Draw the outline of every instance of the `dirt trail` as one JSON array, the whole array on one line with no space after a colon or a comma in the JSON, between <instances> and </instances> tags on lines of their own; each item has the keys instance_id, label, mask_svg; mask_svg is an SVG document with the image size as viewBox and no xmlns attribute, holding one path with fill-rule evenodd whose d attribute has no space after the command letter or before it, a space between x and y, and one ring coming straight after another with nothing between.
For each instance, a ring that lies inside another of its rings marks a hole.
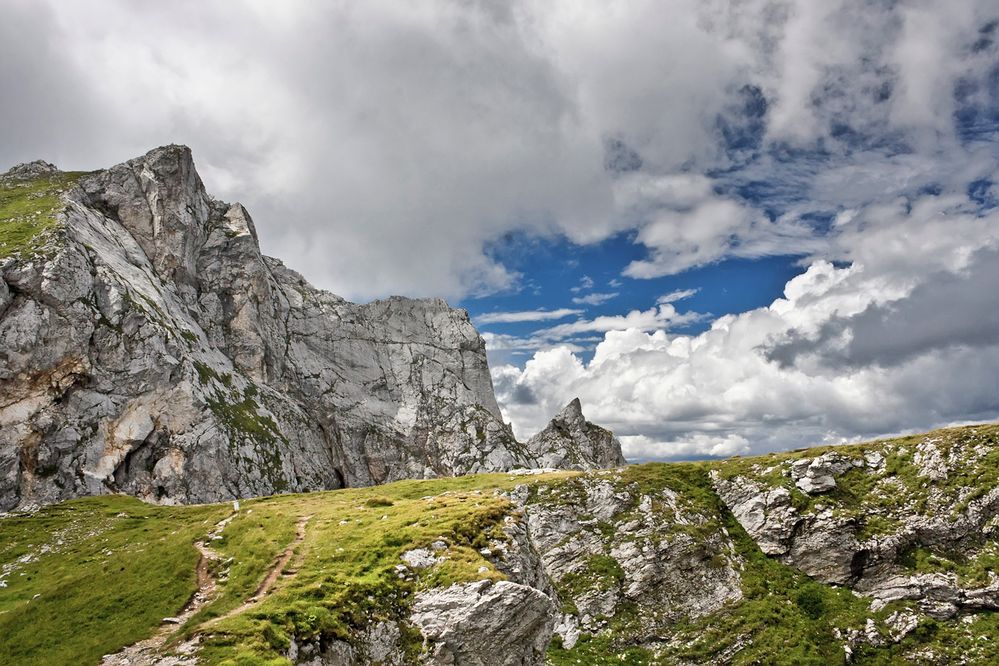
<instances>
[{"instance_id":1,"label":"dirt trail","mask_svg":"<svg viewBox=\"0 0 999 666\"><path fill-rule=\"evenodd\" d=\"M220 536L223 530L239 513L234 512L228 517L217 523L204 541L198 541L194 545L200 554L196 569L198 589L184 607L179 615L164 622L154 635L124 648L119 652L103 657L101 666L187 666L197 663L193 654L197 644L196 640L186 642L176 647L177 656L162 656L160 652L177 628L183 624L215 597L217 586L215 578L210 574L211 563L220 559L220 555L205 544Z\"/></svg>"},{"instance_id":2,"label":"dirt trail","mask_svg":"<svg viewBox=\"0 0 999 666\"><path fill-rule=\"evenodd\" d=\"M126 647L116 653L103 656L101 666L194 666L197 662L196 653L199 637L195 637L171 649L172 655L163 655L162 651L174 632L216 596L217 583L211 572L211 563L220 559L220 555L208 546L239 513L235 512L216 524L205 540L194 543L200 554L197 570L198 589L177 617L168 619L153 636ZM207 622L204 627L243 612L257 604L268 594L292 559L295 549L305 539L307 522L313 517L309 515L298 518L295 537L270 568L266 576L252 596L239 606L225 614Z\"/></svg>"},{"instance_id":3,"label":"dirt trail","mask_svg":"<svg viewBox=\"0 0 999 666\"><path fill-rule=\"evenodd\" d=\"M306 533L306 525L313 515L307 515L299 518L296 524L296 536L272 565L267 575L250 598L242 604L223 615L213 620L209 624L237 615L244 612L258 603L268 594L282 574L294 555L295 548L304 540Z\"/></svg>"}]
</instances>

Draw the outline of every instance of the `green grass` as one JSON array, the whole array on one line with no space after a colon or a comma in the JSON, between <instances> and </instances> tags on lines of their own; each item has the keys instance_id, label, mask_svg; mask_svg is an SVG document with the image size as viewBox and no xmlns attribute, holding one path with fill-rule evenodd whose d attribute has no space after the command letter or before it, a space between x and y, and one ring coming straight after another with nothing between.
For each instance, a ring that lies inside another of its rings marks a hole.
<instances>
[{"instance_id":1,"label":"green grass","mask_svg":"<svg viewBox=\"0 0 999 666\"><path fill-rule=\"evenodd\" d=\"M505 475L487 475L434 481L406 481L373 488L354 489L245 502L240 517L225 529L225 539L216 546L223 555L241 559L251 543L264 565L291 540L292 526L299 515L312 515L297 557L301 562L295 575L251 611L212 624L201 654L205 664L279 663L293 635L301 639L321 637L346 640L378 620L399 620L405 617L416 590L474 580L503 578L478 551L488 546L490 536L500 537L499 524L510 509L508 501L493 494L495 488L509 488L523 480ZM442 563L424 571L412 580L399 580L395 570L404 551L429 545L441 536L449 545ZM239 604L251 592L263 569L256 566L257 576L231 576L222 597L197 619L201 621ZM265 525L268 519L282 526L284 537L262 544L263 535L275 531Z\"/></svg>"},{"instance_id":2,"label":"green grass","mask_svg":"<svg viewBox=\"0 0 999 666\"><path fill-rule=\"evenodd\" d=\"M930 518L946 516L956 520L971 504L999 485L999 424L986 424L937 430L927 433L840 447L828 447L709 463L724 478L746 476L767 487L783 486L791 491L796 508L805 514L828 508L838 517L852 519L857 526L856 537L860 542L902 531L911 518L919 516ZM913 573L956 573L962 586L979 587L989 584L991 573L999 571L999 547L991 536L983 534L962 545L961 552L938 552L923 548L910 549L899 564ZM808 497L795 487L788 473L790 463L803 457L813 457L831 450L851 458L862 458L865 453L878 452L885 458L881 469L854 468L837 477L837 487L830 492ZM917 452L923 444L936 447L949 469L946 479L931 479L924 475L917 461Z\"/></svg>"},{"instance_id":3,"label":"green grass","mask_svg":"<svg viewBox=\"0 0 999 666\"><path fill-rule=\"evenodd\" d=\"M240 512L210 546L223 556L215 571L223 576L217 599L199 611L174 637L174 642L194 633L207 633L202 658L204 664L288 664L283 655L291 636L348 638L374 620L403 618L416 590L458 582L502 577L478 551L500 534L499 525L511 506L493 491L525 483L525 478L498 474L423 481L406 481L378 487L243 500ZM0 665L97 664L101 656L153 634L163 617L177 615L196 588L195 570L199 555L193 545L233 510L229 504L181 507L152 506L131 498L115 496L76 500L48 507L33 515L13 515L0 520L0 570L17 565L0 591ZM297 519L310 515L306 535L290 565L298 573L279 582L268 598L245 613L219 619L251 596L277 557L293 541ZM398 580L394 569L404 551L429 545L442 536L449 543L444 562L407 580ZM531 483L571 476L571 472L531 478ZM418 643L409 636L409 649L418 650ZM31 561L17 562L30 553Z\"/></svg>"},{"instance_id":4,"label":"green grass","mask_svg":"<svg viewBox=\"0 0 999 666\"><path fill-rule=\"evenodd\" d=\"M12 257L27 259L41 251L57 226L56 215L64 208L60 195L77 181L83 172L72 172L55 174L28 180L0 178L0 259Z\"/></svg>"},{"instance_id":5,"label":"green grass","mask_svg":"<svg viewBox=\"0 0 999 666\"><path fill-rule=\"evenodd\" d=\"M766 487L784 487L791 491L795 506L802 512L812 512L824 508L832 508L838 515L857 518L862 527L857 537L863 538L891 533L903 526L893 512L904 506L908 513L931 515L941 507L930 505L932 490L936 489L955 515L965 511L971 503L999 484L999 424L987 424L938 430L923 434L843 446L826 446L786 453L778 453L706 463L726 480L740 475L750 478ZM835 452L846 457L858 459L871 452L881 453L885 457L884 469L854 468L837 477L837 487L830 492L812 496L804 494L795 487L789 475L790 463L802 458L811 458L829 452ZM932 443L946 460L956 451L960 454L948 465L952 468L947 479L931 480L921 475L915 457L917 447L924 442ZM986 452L980 458L974 453L977 444ZM959 493L963 493L961 501L953 502Z\"/></svg>"},{"instance_id":6,"label":"green grass","mask_svg":"<svg viewBox=\"0 0 999 666\"><path fill-rule=\"evenodd\" d=\"M257 390L255 384L249 384L238 399L229 394L216 393L215 398L207 398L208 406L219 420L220 424L234 434L249 438L259 443L274 444L281 442L287 444L288 440L281 432L273 418L260 414L260 405L256 402Z\"/></svg>"},{"instance_id":7,"label":"green grass","mask_svg":"<svg viewBox=\"0 0 999 666\"><path fill-rule=\"evenodd\" d=\"M0 664L24 666L62 664L96 664L104 654L141 639L159 625L161 618L175 614L196 589L195 568L199 556L191 544L206 533L227 511L221 506L171 508L150 506L130 497L106 497L72 501L45 508L31 517L10 517L0 520L0 561L6 566L30 556L6 577L7 586L0 589Z\"/></svg>"},{"instance_id":8,"label":"green grass","mask_svg":"<svg viewBox=\"0 0 999 666\"><path fill-rule=\"evenodd\" d=\"M631 486L637 493L655 496L668 488L679 494L679 502L688 514L700 516L701 522L681 528L698 542L717 537L723 528L727 531L741 560L743 598L702 619L680 621L659 630L665 644L656 651L634 645L631 637L638 621L633 607L623 603L613 618L608 618L610 630L585 638L569 651L556 642L548 652L553 665L617 663L640 664L715 663L719 654L734 652L733 663L830 664L843 662L842 642L834 636L834 627L861 629L870 614L867 601L852 594L849 590L823 585L764 554L713 492L709 473L714 463L681 463L673 464L651 464L629 467L616 485ZM615 581L618 565L598 556L592 558L586 571L561 582L560 593L571 595ZM568 480L562 485L572 485L577 482Z\"/></svg>"},{"instance_id":9,"label":"green grass","mask_svg":"<svg viewBox=\"0 0 999 666\"><path fill-rule=\"evenodd\" d=\"M559 473L530 478L499 474L394 483L385 486L243 500L240 512L211 545L218 553L219 596L175 632L172 643L194 634L202 635L201 662L209 666L288 665L285 653L292 637L352 640L378 620L404 620L416 591L458 582L504 577L480 552L502 536L503 519L514 509L496 490L531 484L531 503L577 504L585 490L578 473ZM219 520L231 514L231 505L157 507L119 496L64 502L29 516L9 516L0 523L0 664L97 664L100 656L153 634L163 617L177 614L195 589L196 540L203 538ZM580 517L608 545L615 538L614 523L639 517L638 499L647 494L665 527L655 537L716 544L723 529L734 545L744 597L703 618L657 623L653 643L639 644L637 637L650 635L637 605L622 601L602 632L583 636L572 650L554 641L547 655L551 665L713 663L725 654L734 664L843 664L843 632L862 631L869 620L885 634L888 614L911 605L896 603L874 613L865 599L844 588L821 584L762 552L712 491L711 470L736 471L774 483L789 484L788 477L773 471L804 452L733 461L642 465L597 475L631 498L609 522ZM873 475L863 470L849 471L825 501L834 511L873 511L862 530L894 530L888 502L878 490L887 478L906 503L935 486L913 472L911 453L923 436L840 449L856 455L875 447L887 457L885 469ZM996 658L999 617L981 612L969 622L922 619L918 629L896 646L857 648L856 664L918 663L920 653L937 655L924 663L946 663L969 653L981 664ZM984 585L999 562L999 547L989 541L982 548L959 554L912 548L900 562L914 572L950 571L965 585ZM935 484L951 495L980 492L974 473L990 484L993 472L977 468L992 464L996 426L932 432L942 449L974 442L987 444L978 459L961 459L973 468ZM567 576L556 583L564 609L573 610L573 595L623 585L626 574L608 550L591 556L579 576ZM279 554L295 541L296 523L304 516L312 516L283 577L264 600L242 612L228 616L253 594ZM439 564L400 579L395 569L403 552L440 540L449 544ZM422 646L411 628L403 632L402 646L415 661ZM674 521L664 497L671 490L687 524Z\"/></svg>"},{"instance_id":10,"label":"green grass","mask_svg":"<svg viewBox=\"0 0 999 666\"><path fill-rule=\"evenodd\" d=\"M658 663L654 654L650 650L634 646L620 646L607 636L582 636L572 650L565 650L557 638L547 653L548 663L552 666L577 666L581 664L596 666L642 666L646 664Z\"/></svg>"},{"instance_id":11,"label":"green grass","mask_svg":"<svg viewBox=\"0 0 999 666\"><path fill-rule=\"evenodd\" d=\"M714 614L681 627L677 639L685 646L672 653L670 657L701 663L710 663L716 654L729 650L737 641L747 644L733 656L733 664L785 663L821 665L843 663L842 641L836 638L833 629L862 628L870 614L867 600L854 596L849 590L821 584L772 558L766 557L734 518L725 511L725 524L744 563L742 573L743 599Z\"/></svg>"}]
</instances>

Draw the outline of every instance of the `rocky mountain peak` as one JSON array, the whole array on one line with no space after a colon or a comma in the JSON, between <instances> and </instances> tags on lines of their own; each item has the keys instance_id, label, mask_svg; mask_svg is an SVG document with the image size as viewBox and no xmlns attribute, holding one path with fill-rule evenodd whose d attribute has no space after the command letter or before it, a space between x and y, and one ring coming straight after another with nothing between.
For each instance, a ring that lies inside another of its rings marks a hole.
<instances>
[{"instance_id":1,"label":"rocky mountain peak","mask_svg":"<svg viewBox=\"0 0 999 666\"><path fill-rule=\"evenodd\" d=\"M565 406L552 420L557 421L567 424L585 424L585 418L583 415L580 399L576 397Z\"/></svg>"},{"instance_id":2,"label":"rocky mountain peak","mask_svg":"<svg viewBox=\"0 0 999 666\"><path fill-rule=\"evenodd\" d=\"M551 421L548 426L529 440L527 447L538 456L539 466L544 467L588 470L618 466L626 464L619 441L611 432L587 421L584 416L579 398L575 398L566 405Z\"/></svg>"},{"instance_id":3,"label":"rocky mountain peak","mask_svg":"<svg viewBox=\"0 0 999 666\"><path fill-rule=\"evenodd\" d=\"M465 313L440 300L393 297L359 306L311 286L302 276L260 252L253 220L243 205L222 203L207 194L188 147L170 144L105 170L84 174L60 173L58 182L41 181L55 168L43 162L14 168L17 178L38 179L53 207L33 221L41 238L0 256L0 476L0 510L84 495L124 492L158 502L207 502L240 497L539 466L602 466L624 463L612 434L585 421L577 400L557 420L559 437L520 443L502 418L493 390L482 339Z\"/></svg>"},{"instance_id":4,"label":"rocky mountain peak","mask_svg":"<svg viewBox=\"0 0 999 666\"><path fill-rule=\"evenodd\" d=\"M80 184L87 196L86 204L118 222L138 243L160 277L187 292L195 286L199 251L205 242L212 213L212 203L197 172L190 149L181 145L169 145L152 150L142 156L81 179Z\"/></svg>"}]
</instances>

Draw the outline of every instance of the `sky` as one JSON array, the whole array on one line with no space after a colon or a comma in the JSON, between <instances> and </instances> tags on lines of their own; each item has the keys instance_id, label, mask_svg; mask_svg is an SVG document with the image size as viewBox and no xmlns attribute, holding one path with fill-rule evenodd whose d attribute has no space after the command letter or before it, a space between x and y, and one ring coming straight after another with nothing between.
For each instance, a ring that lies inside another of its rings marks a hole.
<instances>
[{"instance_id":1,"label":"sky","mask_svg":"<svg viewBox=\"0 0 999 666\"><path fill-rule=\"evenodd\" d=\"M468 310L487 343L497 397L518 437L528 437L577 395L588 418L616 432L630 460L724 456L846 441L999 417L999 8L993 0L912 1L800 0L510 0L173 2L0 0L0 168L40 157L69 170L106 167L167 143L188 144L209 191L250 208L265 253L279 257L317 285L359 302L391 295L440 296Z\"/></svg>"}]
</instances>

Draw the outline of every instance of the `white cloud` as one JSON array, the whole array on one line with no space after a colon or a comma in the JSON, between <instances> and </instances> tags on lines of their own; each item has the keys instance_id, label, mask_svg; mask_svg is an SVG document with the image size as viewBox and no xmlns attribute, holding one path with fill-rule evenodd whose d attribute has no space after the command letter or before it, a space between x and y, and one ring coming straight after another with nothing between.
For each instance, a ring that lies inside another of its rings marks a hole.
<instances>
[{"instance_id":1,"label":"white cloud","mask_svg":"<svg viewBox=\"0 0 999 666\"><path fill-rule=\"evenodd\" d=\"M603 332L634 329L643 331L676 327L699 321L703 318L702 314L694 312L679 313L671 304L663 304L644 311L633 310L624 315L602 315L589 320L583 319L539 330L536 335L543 338L556 340L587 332Z\"/></svg>"},{"instance_id":2,"label":"white cloud","mask_svg":"<svg viewBox=\"0 0 999 666\"><path fill-rule=\"evenodd\" d=\"M562 319L569 316L581 314L584 311L577 309L561 308L554 310L544 310L544 309L525 311L499 312L487 313L476 317L476 323L481 324L509 323L524 322L535 322Z\"/></svg>"},{"instance_id":3,"label":"white cloud","mask_svg":"<svg viewBox=\"0 0 999 666\"><path fill-rule=\"evenodd\" d=\"M642 172L635 172L619 179L614 186L614 194L617 205L626 210L640 211L654 201L656 205L663 205L679 209L690 208L712 197L712 180L704 175L693 173L682 173L659 175Z\"/></svg>"},{"instance_id":4,"label":"white cloud","mask_svg":"<svg viewBox=\"0 0 999 666\"><path fill-rule=\"evenodd\" d=\"M626 267L624 274L632 278L649 279L677 273L690 268L715 262L727 257L757 258L770 255L803 253L818 249L823 243L810 228L791 220L771 221L758 212L730 200L711 198L689 211L662 210L638 233L638 240L652 251L651 259L634 261Z\"/></svg>"},{"instance_id":5,"label":"white cloud","mask_svg":"<svg viewBox=\"0 0 999 666\"><path fill-rule=\"evenodd\" d=\"M982 215L965 200L968 184L996 173L995 141L970 141L956 133L959 88L990 117L996 95L988 82L998 50L979 30L997 16L994 1L854 3L843 0L642 0L613 4L594 0L515 0L509 3L373 0L361 3L262 2L102 3L11 0L0 4L0 89L11 91L0 108L0 165L43 157L70 169L103 167L171 141L190 144L209 188L223 198L242 200L253 212L265 251L283 258L320 286L360 299L395 293L456 297L516 287L524 277L482 249L513 231L589 244L628 230L649 254L628 266L626 276L644 280L731 258L803 253L808 267L770 307L721 318L696 337L667 332L697 316L662 302L647 310L566 322L520 338L491 337L493 348L541 349L523 368L497 367L496 387L519 431L534 429L578 392L590 417L616 427L636 452L711 452L793 445L994 415L999 352L994 344L996 214ZM607 138L626 146L628 168L605 170ZM832 230L816 229L802 214L819 208L832 214ZM578 359L594 333L603 336L589 364ZM726 150L725 126L739 129L740 148ZM590 279L575 287L579 299L597 299ZM553 311L534 313L528 321L555 321ZM941 192L916 200L921 189Z\"/></svg>"},{"instance_id":6,"label":"white cloud","mask_svg":"<svg viewBox=\"0 0 999 666\"><path fill-rule=\"evenodd\" d=\"M662 331L705 320L706 315L695 312L678 312L672 304L663 303L644 311L633 310L623 315L605 315L590 319L580 318L575 321L537 329L526 335L516 335L487 331L482 333L491 365L494 369L503 367L515 360L515 352L543 352L554 349L577 353L594 351L599 356L611 353L606 338L596 335L614 331L630 331L640 335L643 331ZM516 321L525 321L520 317L537 313L532 312L522 313L501 313L516 317ZM560 310L548 313L564 312Z\"/></svg>"},{"instance_id":7,"label":"white cloud","mask_svg":"<svg viewBox=\"0 0 999 666\"><path fill-rule=\"evenodd\" d=\"M717 438L701 433L696 433L679 441L661 441L642 435L622 436L620 439L623 451L627 459L634 461L663 459L664 452L668 452L669 457L681 459L697 458L706 456L721 457L744 454L751 450L749 442L745 437L734 433L724 434Z\"/></svg>"},{"instance_id":8,"label":"white cloud","mask_svg":"<svg viewBox=\"0 0 999 666\"><path fill-rule=\"evenodd\" d=\"M490 352L523 351L534 351L558 347L564 347L576 352L592 350L601 339L598 337L576 336L566 339L554 339L543 336L520 336L490 332L486 331L481 334Z\"/></svg>"},{"instance_id":9,"label":"white cloud","mask_svg":"<svg viewBox=\"0 0 999 666\"><path fill-rule=\"evenodd\" d=\"M900 126L915 126L949 138L953 133L953 124L950 119L954 111L953 95L941 94L960 73L960 60L953 58L953 51L965 35L972 34L978 28L973 3L956 2L943 13L934 10L932 6L913 5L904 7L900 11L902 25L899 38L894 44L890 56L899 71L900 86L892 102L892 120Z\"/></svg>"},{"instance_id":10,"label":"white cloud","mask_svg":"<svg viewBox=\"0 0 999 666\"><path fill-rule=\"evenodd\" d=\"M600 305L617 297L620 293L616 292L603 293L599 292L594 292L581 297L574 297L571 299L574 304L596 305Z\"/></svg>"},{"instance_id":11,"label":"white cloud","mask_svg":"<svg viewBox=\"0 0 999 666\"><path fill-rule=\"evenodd\" d=\"M698 288L675 290L659 297L657 300L657 304L673 303L682 300L686 299L691 297L700 291Z\"/></svg>"},{"instance_id":12,"label":"white cloud","mask_svg":"<svg viewBox=\"0 0 999 666\"><path fill-rule=\"evenodd\" d=\"M584 274L580 280L579 284L575 286L570 288L570 291L574 293L578 293L582 291L588 290L593 288L594 282L592 278Z\"/></svg>"},{"instance_id":13,"label":"white cloud","mask_svg":"<svg viewBox=\"0 0 999 666\"><path fill-rule=\"evenodd\" d=\"M763 308L720 318L699 335L673 335L664 330L641 329L652 312L631 314L639 322L634 328L607 331L587 364L569 350L557 348L539 352L521 370L510 366L497 369L495 382L501 406L519 434L528 435L540 428L561 404L578 394L588 418L616 430L634 457L673 457L754 452L847 440L894 432L924 429L957 421L987 420L999 417L995 380L999 370L999 293L990 286L999 282L999 210L982 215L963 197L929 196L913 203L898 202L862 209L832 242L831 254L854 263L840 267L819 258L786 285L783 297Z\"/></svg>"}]
</instances>

